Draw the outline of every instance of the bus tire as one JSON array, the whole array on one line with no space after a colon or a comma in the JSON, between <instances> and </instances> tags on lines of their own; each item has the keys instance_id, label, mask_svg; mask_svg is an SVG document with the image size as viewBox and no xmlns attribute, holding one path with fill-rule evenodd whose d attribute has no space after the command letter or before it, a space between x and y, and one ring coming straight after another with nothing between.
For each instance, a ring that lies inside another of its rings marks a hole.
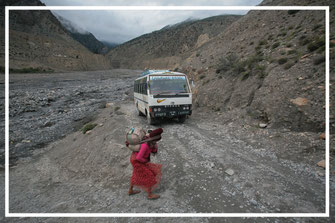
<instances>
[{"instance_id":1,"label":"bus tire","mask_svg":"<svg viewBox=\"0 0 335 223\"><path fill-rule=\"evenodd\" d=\"M178 119L179 124L180 123L184 123L186 119L186 115L182 115L184 116L179 116Z\"/></svg>"},{"instance_id":2,"label":"bus tire","mask_svg":"<svg viewBox=\"0 0 335 223\"><path fill-rule=\"evenodd\" d=\"M147 123L150 125L154 125L155 123L155 119L150 116L150 113L147 113Z\"/></svg>"}]
</instances>

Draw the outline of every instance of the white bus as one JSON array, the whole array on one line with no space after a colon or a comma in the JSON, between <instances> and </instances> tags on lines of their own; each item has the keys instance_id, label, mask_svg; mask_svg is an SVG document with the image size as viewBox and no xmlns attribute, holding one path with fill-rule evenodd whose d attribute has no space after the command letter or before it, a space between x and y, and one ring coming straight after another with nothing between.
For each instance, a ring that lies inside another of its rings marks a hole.
<instances>
[{"instance_id":1,"label":"white bus","mask_svg":"<svg viewBox=\"0 0 335 223\"><path fill-rule=\"evenodd\" d=\"M134 102L139 115L146 115L149 124L155 124L159 119L166 118L177 118L180 123L184 122L187 116L192 115L192 92L186 75L182 73L169 71L170 70L147 70L142 73L140 77L135 80L134 87Z\"/></svg>"}]
</instances>

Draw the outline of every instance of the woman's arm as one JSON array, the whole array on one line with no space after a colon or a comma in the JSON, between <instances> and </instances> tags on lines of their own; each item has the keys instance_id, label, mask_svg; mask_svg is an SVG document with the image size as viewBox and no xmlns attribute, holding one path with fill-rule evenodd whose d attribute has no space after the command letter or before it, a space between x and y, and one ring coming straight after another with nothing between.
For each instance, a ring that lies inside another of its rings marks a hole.
<instances>
[{"instance_id":1,"label":"woman's arm","mask_svg":"<svg viewBox=\"0 0 335 223\"><path fill-rule=\"evenodd\" d=\"M145 154L149 148L147 145L148 144L142 143L144 144L141 144L140 150L137 155L136 158L139 161L143 163L145 163L149 161L149 160L144 157Z\"/></svg>"}]
</instances>

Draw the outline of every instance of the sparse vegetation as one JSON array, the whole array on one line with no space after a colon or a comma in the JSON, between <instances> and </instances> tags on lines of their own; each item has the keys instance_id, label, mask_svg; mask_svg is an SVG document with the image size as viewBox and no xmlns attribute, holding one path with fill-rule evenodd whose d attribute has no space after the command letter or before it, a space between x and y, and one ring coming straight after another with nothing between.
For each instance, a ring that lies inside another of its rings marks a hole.
<instances>
[{"instance_id":1,"label":"sparse vegetation","mask_svg":"<svg viewBox=\"0 0 335 223\"><path fill-rule=\"evenodd\" d=\"M287 58L283 57L279 59L278 60L278 64L283 65L281 64L285 64L288 60Z\"/></svg>"},{"instance_id":2,"label":"sparse vegetation","mask_svg":"<svg viewBox=\"0 0 335 223\"><path fill-rule=\"evenodd\" d=\"M242 79L242 81L247 79L250 75L250 71L246 71L242 73L241 81Z\"/></svg>"},{"instance_id":3,"label":"sparse vegetation","mask_svg":"<svg viewBox=\"0 0 335 223\"><path fill-rule=\"evenodd\" d=\"M121 107L117 106L114 108L114 111L118 111L120 108Z\"/></svg>"},{"instance_id":4,"label":"sparse vegetation","mask_svg":"<svg viewBox=\"0 0 335 223\"><path fill-rule=\"evenodd\" d=\"M325 43L324 36L321 37L316 39L311 42L307 45L308 50L311 52L312 52L325 45Z\"/></svg>"},{"instance_id":5,"label":"sparse vegetation","mask_svg":"<svg viewBox=\"0 0 335 223\"><path fill-rule=\"evenodd\" d=\"M89 123L85 125L81 130L84 135L86 132L91 130L95 128L97 125L96 123Z\"/></svg>"},{"instance_id":6,"label":"sparse vegetation","mask_svg":"<svg viewBox=\"0 0 335 223\"><path fill-rule=\"evenodd\" d=\"M9 71L9 72L14 73L46 73L55 72L52 69L48 68L47 69L39 67L36 68L30 67L29 68L15 69L10 68Z\"/></svg>"},{"instance_id":7,"label":"sparse vegetation","mask_svg":"<svg viewBox=\"0 0 335 223\"><path fill-rule=\"evenodd\" d=\"M313 63L314 65L318 65L324 62L325 62L325 55L321 55L323 56L318 56L318 57L314 59Z\"/></svg>"},{"instance_id":8,"label":"sparse vegetation","mask_svg":"<svg viewBox=\"0 0 335 223\"><path fill-rule=\"evenodd\" d=\"M267 44L267 41L265 40L260 40L258 44L259 46Z\"/></svg>"},{"instance_id":9,"label":"sparse vegetation","mask_svg":"<svg viewBox=\"0 0 335 223\"><path fill-rule=\"evenodd\" d=\"M284 69L288 70L289 69L296 63L293 62L289 62L284 65Z\"/></svg>"},{"instance_id":10,"label":"sparse vegetation","mask_svg":"<svg viewBox=\"0 0 335 223\"><path fill-rule=\"evenodd\" d=\"M295 50L289 50L287 53L288 55L295 54L298 52Z\"/></svg>"},{"instance_id":11,"label":"sparse vegetation","mask_svg":"<svg viewBox=\"0 0 335 223\"><path fill-rule=\"evenodd\" d=\"M299 10L288 10L288 14L291 15L293 15L299 12Z\"/></svg>"},{"instance_id":12,"label":"sparse vegetation","mask_svg":"<svg viewBox=\"0 0 335 223\"><path fill-rule=\"evenodd\" d=\"M199 57L200 55L200 53L196 53L196 57Z\"/></svg>"},{"instance_id":13,"label":"sparse vegetation","mask_svg":"<svg viewBox=\"0 0 335 223\"><path fill-rule=\"evenodd\" d=\"M315 24L317 25L313 26L312 31L314 31L320 28L321 27L323 26L320 24Z\"/></svg>"},{"instance_id":14,"label":"sparse vegetation","mask_svg":"<svg viewBox=\"0 0 335 223\"><path fill-rule=\"evenodd\" d=\"M275 42L272 46L272 50L273 49L277 48L280 44L279 42Z\"/></svg>"}]
</instances>

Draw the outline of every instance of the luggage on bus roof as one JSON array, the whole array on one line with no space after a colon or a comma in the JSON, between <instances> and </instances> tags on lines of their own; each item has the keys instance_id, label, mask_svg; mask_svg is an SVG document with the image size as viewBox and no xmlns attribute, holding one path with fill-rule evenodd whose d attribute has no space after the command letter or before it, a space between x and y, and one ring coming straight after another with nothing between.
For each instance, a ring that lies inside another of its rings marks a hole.
<instances>
[{"instance_id":1,"label":"luggage on bus roof","mask_svg":"<svg viewBox=\"0 0 335 223\"><path fill-rule=\"evenodd\" d=\"M149 75L150 74L167 74L165 73L174 74L181 74L183 73L173 72L169 70L145 70L145 71L141 73L141 76Z\"/></svg>"}]
</instances>

